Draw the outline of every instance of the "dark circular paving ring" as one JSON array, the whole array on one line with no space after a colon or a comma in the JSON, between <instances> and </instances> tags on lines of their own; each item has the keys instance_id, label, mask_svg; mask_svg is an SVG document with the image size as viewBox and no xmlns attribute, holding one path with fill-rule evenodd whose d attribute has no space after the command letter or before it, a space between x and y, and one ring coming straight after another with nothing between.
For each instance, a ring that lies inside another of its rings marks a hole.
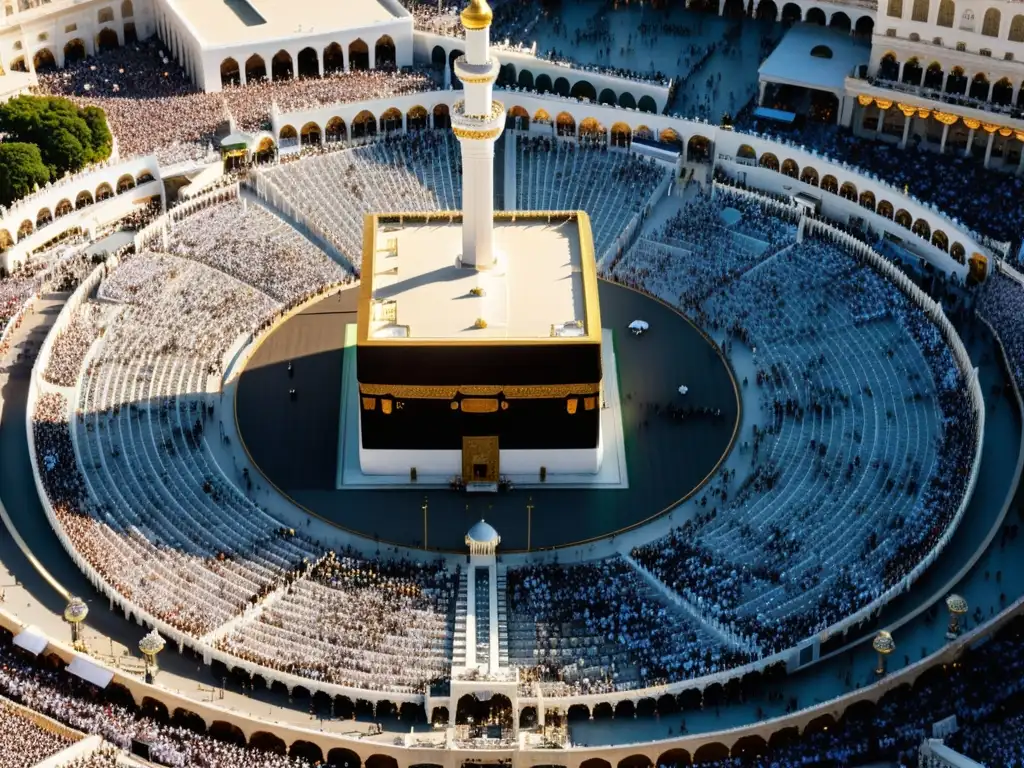
<instances>
[{"instance_id":1,"label":"dark circular paving ring","mask_svg":"<svg viewBox=\"0 0 1024 768\"><path fill-rule=\"evenodd\" d=\"M346 289L289 318L261 342L239 379L234 412L244 447L265 478L306 511L344 529L386 543L422 548L424 533L423 497L428 501L427 542L430 549L464 552L464 532L483 516L502 534L502 551L518 551L536 549L562 547L610 536L654 519L696 493L726 457L736 439L741 410L738 386L728 363L705 334L670 306L630 289L602 280L599 287L603 327L613 329L629 475L629 490L518 488L506 494L461 494L447 490L388 489L372 490L335 490L345 325L354 323L358 288ZM720 408L721 417L675 420L666 414L668 405ZM650 322L650 331L639 338L632 335L626 326L638 317ZM690 389L684 400L676 391L684 382ZM287 394L292 387L300 394L294 401ZM527 505L532 497L533 509L529 524Z\"/></svg>"}]
</instances>

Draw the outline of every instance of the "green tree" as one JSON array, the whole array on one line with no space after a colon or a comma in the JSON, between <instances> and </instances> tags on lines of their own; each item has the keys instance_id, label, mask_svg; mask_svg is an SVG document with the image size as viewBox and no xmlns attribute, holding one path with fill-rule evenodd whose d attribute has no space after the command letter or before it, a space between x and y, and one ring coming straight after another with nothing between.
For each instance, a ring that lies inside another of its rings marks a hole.
<instances>
[{"instance_id":1,"label":"green tree","mask_svg":"<svg viewBox=\"0 0 1024 768\"><path fill-rule=\"evenodd\" d=\"M44 185L50 178L50 171L43 162L38 146L32 144L17 142L0 143L0 204L8 205L15 200L32 192L35 185Z\"/></svg>"}]
</instances>

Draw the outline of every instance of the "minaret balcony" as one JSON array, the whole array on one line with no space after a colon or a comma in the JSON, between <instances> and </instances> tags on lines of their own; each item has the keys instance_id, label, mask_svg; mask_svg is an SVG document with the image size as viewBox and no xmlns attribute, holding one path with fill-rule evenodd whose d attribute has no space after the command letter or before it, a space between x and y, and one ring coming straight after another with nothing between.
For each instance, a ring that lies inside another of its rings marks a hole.
<instances>
[{"instance_id":1,"label":"minaret balcony","mask_svg":"<svg viewBox=\"0 0 1024 768\"><path fill-rule=\"evenodd\" d=\"M465 102L461 99L452 105L450 114L453 131L458 138L469 138L476 139L495 138L503 131L505 122L505 109L504 104L496 100L491 101L490 115L470 115L465 113Z\"/></svg>"},{"instance_id":2,"label":"minaret balcony","mask_svg":"<svg viewBox=\"0 0 1024 768\"><path fill-rule=\"evenodd\" d=\"M481 64L470 64L465 55L457 57L454 63L454 73L464 85L477 84L494 84L500 72L500 62L491 56L486 62Z\"/></svg>"}]
</instances>

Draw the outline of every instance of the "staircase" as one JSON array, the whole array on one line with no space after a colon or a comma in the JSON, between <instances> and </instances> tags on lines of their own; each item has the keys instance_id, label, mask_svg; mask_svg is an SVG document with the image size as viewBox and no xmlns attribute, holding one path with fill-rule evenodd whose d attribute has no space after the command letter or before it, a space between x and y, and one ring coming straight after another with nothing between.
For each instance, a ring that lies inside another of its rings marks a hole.
<instances>
[{"instance_id":1,"label":"staircase","mask_svg":"<svg viewBox=\"0 0 1024 768\"><path fill-rule=\"evenodd\" d=\"M509 667L509 646L507 612L506 566L498 566L496 577L497 591L497 616L498 662L500 667Z\"/></svg>"},{"instance_id":2,"label":"staircase","mask_svg":"<svg viewBox=\"0 0 1024 768\"><path fill-rule=\"evenodd\" d=\"M466 666L467 634L467 616L468 612L467 599L467 571L460 573L455 614L455 619L453 639L452 666L457 667Z\"/></svg>"},{"instance_id":3,"label":"staircase","mask_svg":"<svg viewBox=\"0 0 1024 768\"><path fill-rule=\"evenodd\" d=\"M489 572L486 567L476 567L474 576L476 585L475 594L475 607L476 625L475 630L476 658L478 662L486 663L490 656L491 639L490 634L490 591Z\"/></svg>"}]
</instances>

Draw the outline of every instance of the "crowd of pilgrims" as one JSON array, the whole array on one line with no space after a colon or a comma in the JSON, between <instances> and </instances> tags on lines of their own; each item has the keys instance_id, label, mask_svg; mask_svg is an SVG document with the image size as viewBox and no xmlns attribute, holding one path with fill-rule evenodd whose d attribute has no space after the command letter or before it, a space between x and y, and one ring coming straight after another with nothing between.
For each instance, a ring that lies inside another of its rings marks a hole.
<instances>
[{"instance_id":1,"label":"crowd of pilgrims","mask_svg":"<svg viewBox=\"0 0 1024 768\"><path fill-rule=\"evenodd\" d=\"M68 747L74 741L69 737L32 720L28 714L9 705L6 700L0 697L0 768L23 768L37 764Z\"/></svg>"},{"instance_id":2,"label":"crowd of pilgrims","mask_svg":"<svg viewBox=\"0 0 1024 768\"><path fill-rule=\"evenodd\" d=\"M1020 388L1024 389L1024 282L996 271L979 290L978 311L994 328L998 334L1003 345L1015 379Z\"/></svg>"},{"instance_id":3,"label":"crowd of pilgrims","mask_svg":"<svg viewBox=\"0 0 1024 768\"><path fill-rule=\"evenodd\" d=\"M429 71L404 72L384 69L333 72L323 77L283 79L248 83L245 87L229 86L220 93L201 93L180 66L172 60L160 41L153 38L78 61L58 70L39 73L39 93L71 97L83 106L96 105L104 110L122 157L156 154L162 165L205 158L214 147L216 135L226 135L227 120L233 117L236 129L251 132L270 128L270 111L272 101L284 112L321 105L368 100L435 89L439 86Z\"/></svg>"}]
</instances>

